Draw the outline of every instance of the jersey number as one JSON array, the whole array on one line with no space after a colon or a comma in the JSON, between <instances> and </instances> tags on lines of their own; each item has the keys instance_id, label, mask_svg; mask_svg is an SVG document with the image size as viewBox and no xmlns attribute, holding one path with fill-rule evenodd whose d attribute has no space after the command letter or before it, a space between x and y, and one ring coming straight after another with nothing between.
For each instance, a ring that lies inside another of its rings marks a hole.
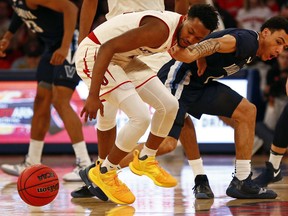
<instances>
[{"instance_id":1,"label":"jersey number","mask_svg":"<svg viewBox=\"0 0 288 216\"><path fill-rule=\"evenodd\" d=\"M28 28L34 33L42 33L43 31L44 30L35 23L35 22L31 20L27 20L23 19L23 20Z\"/></svg>"}]
</instances>

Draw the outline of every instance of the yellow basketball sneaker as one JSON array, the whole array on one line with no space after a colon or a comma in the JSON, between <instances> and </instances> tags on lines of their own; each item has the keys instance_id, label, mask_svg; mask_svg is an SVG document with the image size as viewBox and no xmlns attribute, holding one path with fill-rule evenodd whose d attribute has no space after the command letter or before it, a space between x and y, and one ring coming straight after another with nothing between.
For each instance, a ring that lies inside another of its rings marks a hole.
<instances>
[{"instance_id":1,"label":"yellow basketball sneaker","mask_svg":"<svg viewBox=\"0 0 288 216\"><path fill-rule=\"evenodd\" d=\"M145 175L152 179L155 184L162 187L173 187L177 185L177 180L162 168L158 163L158 161L156 161L155 156L149 156L151 157L145 156L145 158L143 159L139 159L139 152L140 151L136 150L134 152L134 156L133 161L129 163L129 167L132 172L138 175Z\"/></svg>"},{"instance_id":2,"label":"yellow basketball sneaker","mask_svg":"<svg viewBox=\"0 0 288 216\"><path fill-rule=\"evenodd\" d=\"M101 189L107 196L112 202L119 204L130 204L134 202L135 201L135 197L128 187L123 183L119 180L116 170L113 170L102 173L100 171L101 164L97 164L96 167L90 169L88 173L89 179Z\"/></svg>"}]
</instances>

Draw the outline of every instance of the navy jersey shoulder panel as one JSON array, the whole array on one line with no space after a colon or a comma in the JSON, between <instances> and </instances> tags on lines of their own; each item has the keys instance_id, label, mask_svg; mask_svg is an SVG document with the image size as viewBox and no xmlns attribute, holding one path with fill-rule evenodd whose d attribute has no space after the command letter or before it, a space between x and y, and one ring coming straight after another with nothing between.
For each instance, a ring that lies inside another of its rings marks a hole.
<instances>
[{"instance_id":1,"label":"navy jersey shoulder panel","mask_svg":"<svg viewBox=\"0 0 288 216\"><path fill-rule=\"evenodd\" d=\"M23 21L29 29L33 32L37 34L47 43L52 44L59 43L62 38L64 33L64 29L63 14L52 10L48 8L39 6L37 9L33 10L27 7L25 0L12 0L12 7L15 12Z\"/></svg>"}]
</instances>

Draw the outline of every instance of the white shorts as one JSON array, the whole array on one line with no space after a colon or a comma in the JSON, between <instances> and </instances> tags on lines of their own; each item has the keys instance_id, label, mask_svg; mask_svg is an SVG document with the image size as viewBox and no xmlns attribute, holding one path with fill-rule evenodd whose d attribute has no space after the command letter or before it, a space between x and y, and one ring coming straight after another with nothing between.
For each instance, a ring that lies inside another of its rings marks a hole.
<instances>
[{"instance_id":1,"label":"white shorts","mask_svg":"<svg viewBox=\"0 0 288 216\"><path fill-rule=\"evenodd\" d=\"M138 58L145 63L157 74L161 67L166 63L172 59L172 58L168 52L164 52L162 53L156 53L152 55L144 56L139 56Z\"/></svg>"},{"instance_id":2,"label":"white shorts","mask_svg":"<svg viewBox=\"0 0 288 216\"><path fill-rule=\"evenodd\" d=\"M105 98L104 96L109 93L118 88L126 89L125 90L141 86L152 78L156 76L155 72L143 62L137 58L113 58L106 71L104 75L104 79L100 89L100 95L101 99ZM89 38L85 38L81 43L78 48L76 53L75 58L76 69L78 74L88 87L90 90L92 71L94 64L95 59L97 55L100 45L95 43L91 40Z\"/></svg>"}]
</instances>

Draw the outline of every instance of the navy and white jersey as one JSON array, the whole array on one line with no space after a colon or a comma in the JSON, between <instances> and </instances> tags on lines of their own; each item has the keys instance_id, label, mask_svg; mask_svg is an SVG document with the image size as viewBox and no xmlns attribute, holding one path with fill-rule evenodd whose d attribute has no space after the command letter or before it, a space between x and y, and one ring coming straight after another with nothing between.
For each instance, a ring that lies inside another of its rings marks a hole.
<instances>
[{"instance_id":1,"label":"navy and white jersey","mask_svg":"<svg viewBox=\"0 0 288 216\"><path fill-rule=\"evenodd\" d=\"M165 85L175 93L176 89L186 86L192 85L193 87L198 86L200 87L206 84L215 79L218 79L227 76L231 75L240 70L246 63L250 63L256 56L256 54L258 47L258 33L254 31L242 29L231 28L220 31L212 33L204 39L214 38L218 38L228 34L234 36L236 39L236 51L232 53L215 53L211 55L206 57L207 67L203 75L199 77L197 74L197 66L196 61L191 63L183 63L178 61L172 60L163 66L158 73L159 77Z\"/></svg>"},{"instance_id":2,"label":"navy and white jersey","mask_svg":"<svg viewBox=\"0 0 288 216\"><path fill-rule=\"evenodd\" d=\"M52 46L61 42L64 33L64 29L63 14L55 11L46 7L38 6L38 8L34 10L28 8L26 4L26 0L10 0L11 6L15 12L21 19L31 31L39 35L42 40L48 45Z\"/></svg>"}]
</instances>

